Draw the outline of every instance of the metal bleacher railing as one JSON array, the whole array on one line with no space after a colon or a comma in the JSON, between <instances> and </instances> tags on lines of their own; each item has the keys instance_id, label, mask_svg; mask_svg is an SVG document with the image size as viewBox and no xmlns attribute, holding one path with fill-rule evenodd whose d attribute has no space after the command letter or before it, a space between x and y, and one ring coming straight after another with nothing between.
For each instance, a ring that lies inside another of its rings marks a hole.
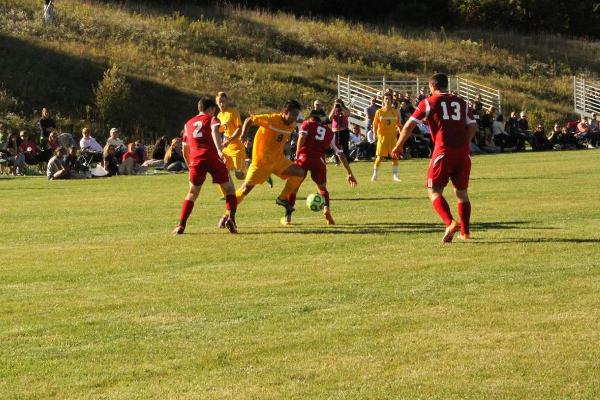
<instances>
[{"instance_id":1,"label":"metal bleacher railing","mask_svg":"<svg viewBox=\"0 0 600 400\"><path fill-rule=\"evenodd\" d=\"M417 97L420 88L425 88L427 93L428 80L418 77L407 80L389 80L384 77L381 79L352 79L348 76L342 76L338 75L337 79L338 93L338 97L341 98L351 111L350 122L359 125L364 129L366 126L366 120L365 109L369 106L370 98L375 98L378 105L381 106L382 96L385 91L389 89L402 93L409 92L413 99ZM467 100L474 100L479 94L484 107L494 106L498 112L501 112L501 106L502 100L500 91L460 77L450 79L450 90L455 90L459 95Z\"/></svg>"},{"instance_id":2,"label":"metal bleacher railing","mask_svg":"<svg viewBox=\"0 0 600 400\"><path fill-rule=\"evenodd\" d=\"M590 116L592 112L600 113L600 83L580 77L574 77L574 111L582 116Z\"/></svg>"}]
</instances>

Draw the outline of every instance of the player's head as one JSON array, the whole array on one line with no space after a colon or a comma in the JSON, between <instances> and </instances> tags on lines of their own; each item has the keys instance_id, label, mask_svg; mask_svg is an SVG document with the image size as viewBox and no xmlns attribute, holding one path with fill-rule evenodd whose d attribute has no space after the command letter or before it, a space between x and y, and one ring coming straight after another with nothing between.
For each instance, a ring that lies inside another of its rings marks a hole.
<instances>
[{"instance_id":1,"label":"player's head","mask_svg":"<svg viewBox=\"0 0 600 400\"><path fill-rule=\"evenodd\" d=\"M302 107L300 103L296 100L288 100L284 105L281 115L285 122L289 125L296 122L300 113Z\"/></svg>"},{"instance_id":2,"label":"player's head","mask_svg":"<svg viewBox=\"0 0 600 400\"><path fill-rule=\"evenodd\" d=\"M431 93L438 92L447 92L448 88L449 81L447 75L441 73L437 73L432 76L429 80L429 84Z\"/></svg>"},{"instance_id":3,"label":"player's head","mask_svg":"<svg viewBox=\"0 0 600 400\"><path fill-rule=\"evenodd\" d=\"M206 96L202 97L198 103L198 108L199 112L205 114L210 115L214 115L216 111L217 107L215 100L210 97Z\"/></svg>"},{"instance_id":4,"label":"player's head","mask_svg":"<svg viewBox=\"0 0 600 400\"><path fill-rule=\"evenodd\" d=\"M388 108L392 106L393 104L393 93L389 92L387 92L384 94L383 101L383 106L386 108Z\"/></svg>"},{"instance_id":5,"label":"player's head","mask_svg":"<svg viewBox=\"0 0 600 400\"><path fill-rule=\"evenodd\" d=\"M219 91L216 96L216 100L217 104L221 110L222 110L227 107L228 103L228 99L226 93L222 91Z\"/></svg>"},{"instance_id":6,"label":"player's head","mask_svg":"<svg viewBox=\"0 0 600 400\"><path fill-rule=\"evenodd\" d=\"M321 113L319 112L320 111L315 109L311 111L308 117L309 119L320 123L321 121Z\"/></svg>"}]
</instances>

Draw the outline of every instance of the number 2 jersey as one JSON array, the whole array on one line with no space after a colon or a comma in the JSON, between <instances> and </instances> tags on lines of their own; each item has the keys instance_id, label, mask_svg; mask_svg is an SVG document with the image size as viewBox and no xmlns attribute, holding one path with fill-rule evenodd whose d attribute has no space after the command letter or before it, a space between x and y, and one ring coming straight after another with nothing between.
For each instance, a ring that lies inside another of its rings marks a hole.
<instances>
[{"instance_id":1,"label":"number 2 jersey","mask_svg":"<svg viewBox=\"0 0 600 400\"><path fill-rule=\"evenodd\" d=\"M212 136L212 128L221 125L220 121L215 117L205 114L200 114L191 119L185 124L182 141L188 145L190 149L190 166L196 166L200 161L210 159L218 159L219 157L217 149Z\"/></svg>"},{"instance_id":2,"label":"number 2 jersey","mask_svg":"<svg viewBox=\"0 0 600 400\"><path fill-rule=\"evenodd\" d=\"M432 139L434 146L434 154L443 154L447 152L458 154L463 154L467 156L470 154L470 142L467 126L476 123L472 113L468 108L467 104L463 99L451 94L442 93L438 95L433 95L421 101L410 119L418 124L422 120L430 127Z\"/></svg>"},{"instance_id":3,"label":"number 2 jersey","mask_svg":"<svg viewBox=\"0 0 600 400\"><path fill-rule=\"evenodd\" d=\"M307 120L302 123L300 130L300 134L305 135L305 140L298 152L299 155L310 159L315 158L319 159L324 157L328 148L333 148L337 154L339 151L334 142L335 134L328 126L312 120Z\"/></svg>"}]
</instances>

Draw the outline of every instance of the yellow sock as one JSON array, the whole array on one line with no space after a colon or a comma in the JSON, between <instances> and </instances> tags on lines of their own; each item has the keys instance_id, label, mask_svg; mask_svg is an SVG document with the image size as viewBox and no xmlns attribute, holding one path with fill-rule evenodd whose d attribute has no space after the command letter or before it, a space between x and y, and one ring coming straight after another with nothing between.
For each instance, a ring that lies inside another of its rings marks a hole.
<instances>
[{"instance_id":1,"label":"yellow sock","mask_svg":"<svg viewBox=\"0 0 600 400\"><path fill-rule=\"evenodd\" d=\"M246 196L242 193L241 189L238 189L236 192L237 201L238 205L242 202L245 197Z\"/></svg>"},{"instance_id":2,"label":"yellow sock","mask_svg":"<svg viewBox=\"0 0 600 400\"><path fill-rule=\"evenodd\" d=\"M382 162L382 159L380 157L376 157L376 159L374 163L374 168L377 169L378 169Z\"/></svg>"}]
</instances>

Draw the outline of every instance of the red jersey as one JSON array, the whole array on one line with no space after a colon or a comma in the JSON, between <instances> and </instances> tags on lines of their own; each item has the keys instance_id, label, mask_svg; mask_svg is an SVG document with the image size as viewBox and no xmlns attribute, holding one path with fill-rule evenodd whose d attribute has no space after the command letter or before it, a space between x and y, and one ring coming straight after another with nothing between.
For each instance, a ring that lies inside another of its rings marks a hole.
<instances>
[{"instance_id":1,"label":"red jersey","mask_svg":"<svg viewBox=\"0 0 600 400\"><path fill-rule=\"evenodd\" d=\"M447 150L463 152L468 155L470 152L469 138L467 126L476 123L472 113L468 108L467 104L463 99L451 94L442 93L438 95L433 95L421 101L410 119L415 122L425 121L429 126L431 131L432 140L435 146L434 152L443 153Z\"/></svg>"},{"instance_id":2,"label":"red jersey","mask_svg":"<svg viewBox=\"0 0 600 400\"><path fill-rule=\"evenodd\" d=\"M327 125L311 120L307 120L302 123L300 130L300 134L305 134L305 140L299 151L299 154L303 154L310 158L314 157L319 158L324 157L326 150L332 147L338 152L333 143L334 133Z\"/></svg>"},{"instance_id":3,"label":"red jersey","mask_svg":"<svg viewBox=\"0 0 600 400\"><path fill-rule=\"evenodd\" d=\"M185 125L182 140L185 143L190 147L190 162L192 167L202 160L219 158L218 152L212 136L212 128L216 126L220 126L220 121L215 117L205 114L200 114L189 120Z\"/></svg>"}]
</instances>

